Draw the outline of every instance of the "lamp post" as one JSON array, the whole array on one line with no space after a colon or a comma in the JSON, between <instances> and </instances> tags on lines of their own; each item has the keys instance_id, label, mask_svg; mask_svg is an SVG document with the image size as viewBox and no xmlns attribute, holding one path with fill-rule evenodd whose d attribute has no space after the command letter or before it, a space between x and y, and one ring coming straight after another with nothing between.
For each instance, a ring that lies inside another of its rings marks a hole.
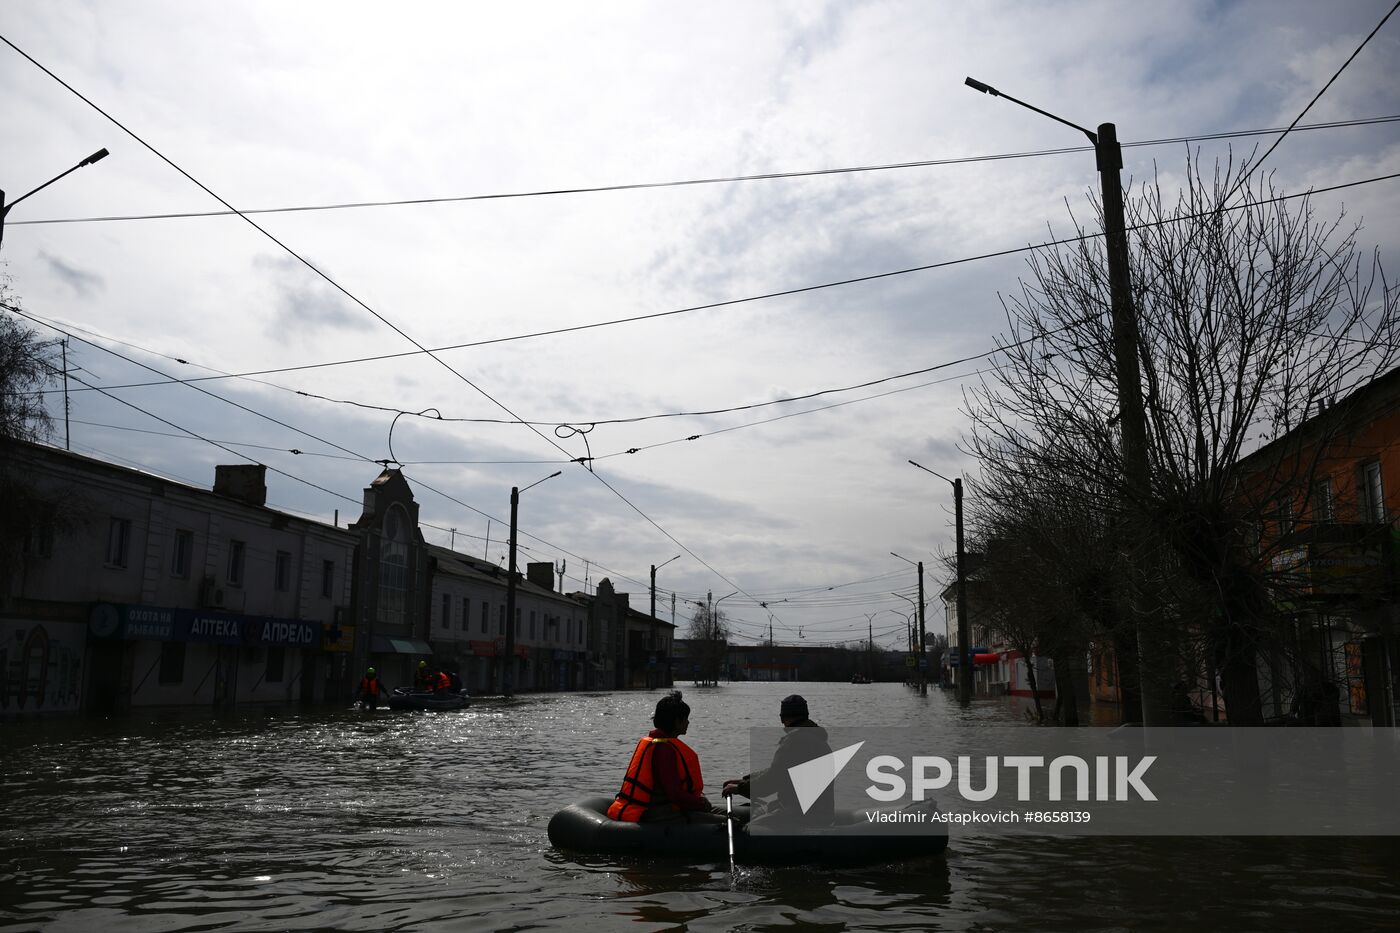
<instances>
[{"instance_id":1,"label":"lamp post","mask_svg":"<svg viewBox=\"0 0 1400 933\"><path fill-rule=\"evenodd\" d=\"M516 621L515 617L517 556L517 530L519 494L547 480L561 475L562 471L557 471L523 488L512 487L510 499L510 517L506 614L506 629L505 658L502 668L502 692L505 697L512 697Z\"/></svg>"},{"instance_id":2,"label":"lamp post","mask_svg":"<svg viewBox=\"0 0 1400 933\"><path fill-rule=\"evenodd\" d=\"M893 609L887 609L883 611L893 614L902 619L906 622L906 642L909 661L912 661L914 649L913 624L914 615L912 612L907 614ZM912 675L906 673L905 685L912 685Z\"/></svg>"},{"instance_id":3,"label":"lamp post","mask_svg":"<svg viewBox=\"0 0 1400 933\"><path fill-rule=\"evenodd\" d=\"M0 189L0 243L3 243L4 219L13 207L30 196L54 183L77 169L90 165L106 157L109 153L106 148L102 148L72 167L16 199L12 202L6 203L4 191Z\"/></svg>"},{"instance_id":4,"label":"lamp post","mask_svg":"<svg viewBox=\"0 0 1400 933\"><path fill-rule=\"evenodd\" d=\"M910 464L951 484L953 488L955 507L956 573L956 600L958 620L959 672L957 679L959 701L964 704L969 703L972 697L971 650L971 629L966 600L966 591L963 504L963 490L961 478L950 479L910 459Z\"/></svg>"},{"instance_id":5,"label":"lamp post","mask_svg":"<svg viewBox=\"0 0 1400 933\"><path fill-rule=\"evenodd\" d=\"M1084 133L1094 146L1103 206L1115 365L1115 378L1118 391L1123 452L1125 497L1131 514L1141 514L1149 489L1146 423L1141 390L1141 377L1138 358L1139 333L1133 304L1121 182L1122 154L1114 123L1100 123L1097 133L1015 98L968 76L964 83L975 90L1007 100ZM1143 722L1144 726L1171 725L1168 698L1150 674L1152 663L1164 660L1147 642L1152 634L1138 621L1137 636ZM1129 598L1133 616L1140 618L1137 593L1130 587ZM1133 570L1138 571L1142 559L1135 556Z\"/></svg>"},{"instance_id":6,"label":"lamp post","mask_svg":"<svg viewBox=\"0 0 1400 933\"><path fill-rule=\"evenodd\" d=\"M720 610L720 603L725 599L738 595L739 591L734 591L714 601L714 606L712 619L717 621Z\"/></svg>"},{"instance_id":7,"label":"lamp post","mask_svg":"<svg viewBox=\"0 0 1400 933\"><path fill-rule=\"evenodd\" d=\"M656 572L660 568L682 556L678 554L674 557L665 561L660 565L650 565L650 615L652 620L649 624L651 647L654 651L655 645L656 593Z\"/></svg>"},{"instance_id":8,"label":"lamp post","mask_svg":"<svg viewBox=\"0 0 1400 933\"><path fill-rule=\"evenodd\" d=\"M738 590L712 601L709 610L710 635L713 642L724 645L723 652L720 661L720 667L728 668L727 647L727 638L722 641L719 637L721 631L719 619L719 604L725 599L738 594ZM712 597L712 592L708 592L707 599ZM718 682L718 671L716 677L716 685Z\"/></svg>"},{"instance_id":9,"label":"lamp post","mask_svg":"<svg viewBox=\"0 0 1400 933\"><path fill-rule=\"evenodd\" d=\"M925 614L925 604L923 562L911 560L891 551L891 555L916 566L918 581L918 598L917 609L919 621L919 665L920 675L919 682L921 695L927 695L927 668Z\"/></svg>"}]
</instances>

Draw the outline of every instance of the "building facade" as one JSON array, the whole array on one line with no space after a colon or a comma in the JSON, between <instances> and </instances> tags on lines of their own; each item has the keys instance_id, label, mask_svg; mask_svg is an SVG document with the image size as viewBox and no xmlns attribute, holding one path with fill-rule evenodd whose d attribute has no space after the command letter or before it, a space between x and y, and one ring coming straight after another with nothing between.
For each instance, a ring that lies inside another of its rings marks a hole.
<instances>
[{"instance_id":1,"label":"building facade","mask_svg":"<svg viewBox=\"0 0 1400 933\"><path fill-rule=\"evenodd\" d=\"M673 626L629 609L628 598L603 580L595 595L557 592L551 563L532 564L517 582L516 619L505 619L507 575L499 566L424 542L412 489L398 470L385 469L365 490L361 515L346 528L267 507L264 466L217 466L213 489L204 489L46 446L13 442L6 451L7 466L26 476L43 507L41 518L0 526L0 533L15 539L15 560L0 569L0 719L81 712L101 715L164 707L230 709L252 705L352 701L365 668L373 665L389 687L409 686L419 661L459 675L469 693L498 693L509 663L515 688L527 690L620 689L669 685ZM506 624L514 623L514 653L505 657Z\"/></svg>"}]
</instances>

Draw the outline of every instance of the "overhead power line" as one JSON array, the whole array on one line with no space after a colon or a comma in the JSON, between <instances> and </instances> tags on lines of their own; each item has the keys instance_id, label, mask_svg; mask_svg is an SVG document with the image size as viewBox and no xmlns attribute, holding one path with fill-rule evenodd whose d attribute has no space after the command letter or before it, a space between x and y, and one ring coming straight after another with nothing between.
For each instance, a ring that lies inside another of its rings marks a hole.
<instances>
[{"instance_id":1,"label":"overhead power line","mask_svg":"<svg viewBox=\"0 0 1400 933\"><path fill-rule=\"evenodd\" d=\"M446 362L299 253L224 199L136 133L1 34L0 40L166 164L232 212L332 287L415 347L419 353L424 353L483 397L518 421L520 417L505 404ZM743 593L744 589L676 538L594 470L591 465L586 465L587 472L669 540L722 580ZM569 452L559 444L532 425L525 425L537 436L567 456Z\"/></svg>"},{"instance_id":2,"label":"overhead power line","mask_svg":"<svg viewBox=\"0 0 1400 933\"><path fill-rule=\"evenodd\" d=\"M626 183L586 187L557 187L527 191L381 200L214 211L195 211L91 216L10 221L9 226L121 222L237 216L242 215L330 211L547 197L737 183L878 172L1043 157L1092 151L1091 145L1026 151L843 167L652 182ZM1292 132L1360 127L1400 121L1400 114L1277 128L1251 129L1169 137L1121 143L1122 148L1152 147L1261 136Z\"/></svg>"},{"instance_id":3,"label":"overhead power line","mask_svg":"<svg viewBox=\"0 0 1400 933\"><path fill-rule=\"evenodd\" d=\"M1102 232L1090 232L1043 242L883 272L687 307L565 327L414 350L216 375L121 384L109 388L136 388L161 385L170 382L193 383L234 378L249 379L253 377L398 359L424 354L431 355L452 351L576 332L675 316L874 281L1056 247L1104 237ZM1125 233L1206 217L1212 217L1223 211L1308 197L1398 179L1400 172L1327 186L1310 188L1304 191L1222 208L1126 227ZM183 364L193 365L182 359L167 357ZM525 421L513 420L507 423L532 424ZM552 421L534 424L556 424Z\"/></svg>"}]
</instances>

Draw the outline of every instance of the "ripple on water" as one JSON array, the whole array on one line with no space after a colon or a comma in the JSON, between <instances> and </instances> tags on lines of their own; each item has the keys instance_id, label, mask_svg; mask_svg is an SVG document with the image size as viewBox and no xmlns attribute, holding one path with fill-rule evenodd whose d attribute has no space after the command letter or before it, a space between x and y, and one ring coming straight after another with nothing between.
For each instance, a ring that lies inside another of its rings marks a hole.
<instances>
[{"instance_id":1,"label":"ripple on water","mask_svg":"<svg viewBox=\"0 0 1400 933\"><path fill-rule=\"evenodd\" d=\"M956 839L947 856L855 869L749 868L643 859L578 858L549 848L544 825L558 807L583 795L614 790L637 735L646 729L658 692L538 696L511 703L485 702L458 713L407 715L328 710L214 720L7 724L0 734L7 808L0 830L0 931L23 930L488 930L506 927L565 930L999 930L1224 929L1234 924L1273 929L1389 929L1400 908L1400 846L1390 840L1084 839ZM948 731L1017 720L1018 711L990 702L963 711L937 692L925 698L894 685L802 684L819 722L923 728L934 741ZM748 727L772 725L774 707L794 686L752 684L686 692L694 710L689 738L701 753L709 786L747 771Z\"/></svg>"}]
</instances>

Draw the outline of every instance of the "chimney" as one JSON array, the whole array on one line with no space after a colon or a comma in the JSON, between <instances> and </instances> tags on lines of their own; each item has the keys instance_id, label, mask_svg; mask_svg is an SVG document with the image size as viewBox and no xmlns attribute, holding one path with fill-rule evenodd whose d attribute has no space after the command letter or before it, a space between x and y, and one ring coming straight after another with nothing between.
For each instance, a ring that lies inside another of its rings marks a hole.
<instances>
[{"instance_id":1,"label":"chimney","mask_svg":"<svg viewBox=\"0 0 1400 933\"><path fill-rule=\"evenodd\" d=\"M532 562L527 565L527 579L532 583L546 590L553 591L554 587L554 566L552 562Z\"/></svg>"},{"instance_id":2,"label":"chimney","mask_svg":"<svg viewBox=\"0 0 1400 933\"><path fill-rule=\"evenodd\" d=\"M261 464L239 464L235 465L216 465L216 475L213 489L214 493L257 506L264 506L266 502L265 466Z\"/></svg>"}]
</instances>

